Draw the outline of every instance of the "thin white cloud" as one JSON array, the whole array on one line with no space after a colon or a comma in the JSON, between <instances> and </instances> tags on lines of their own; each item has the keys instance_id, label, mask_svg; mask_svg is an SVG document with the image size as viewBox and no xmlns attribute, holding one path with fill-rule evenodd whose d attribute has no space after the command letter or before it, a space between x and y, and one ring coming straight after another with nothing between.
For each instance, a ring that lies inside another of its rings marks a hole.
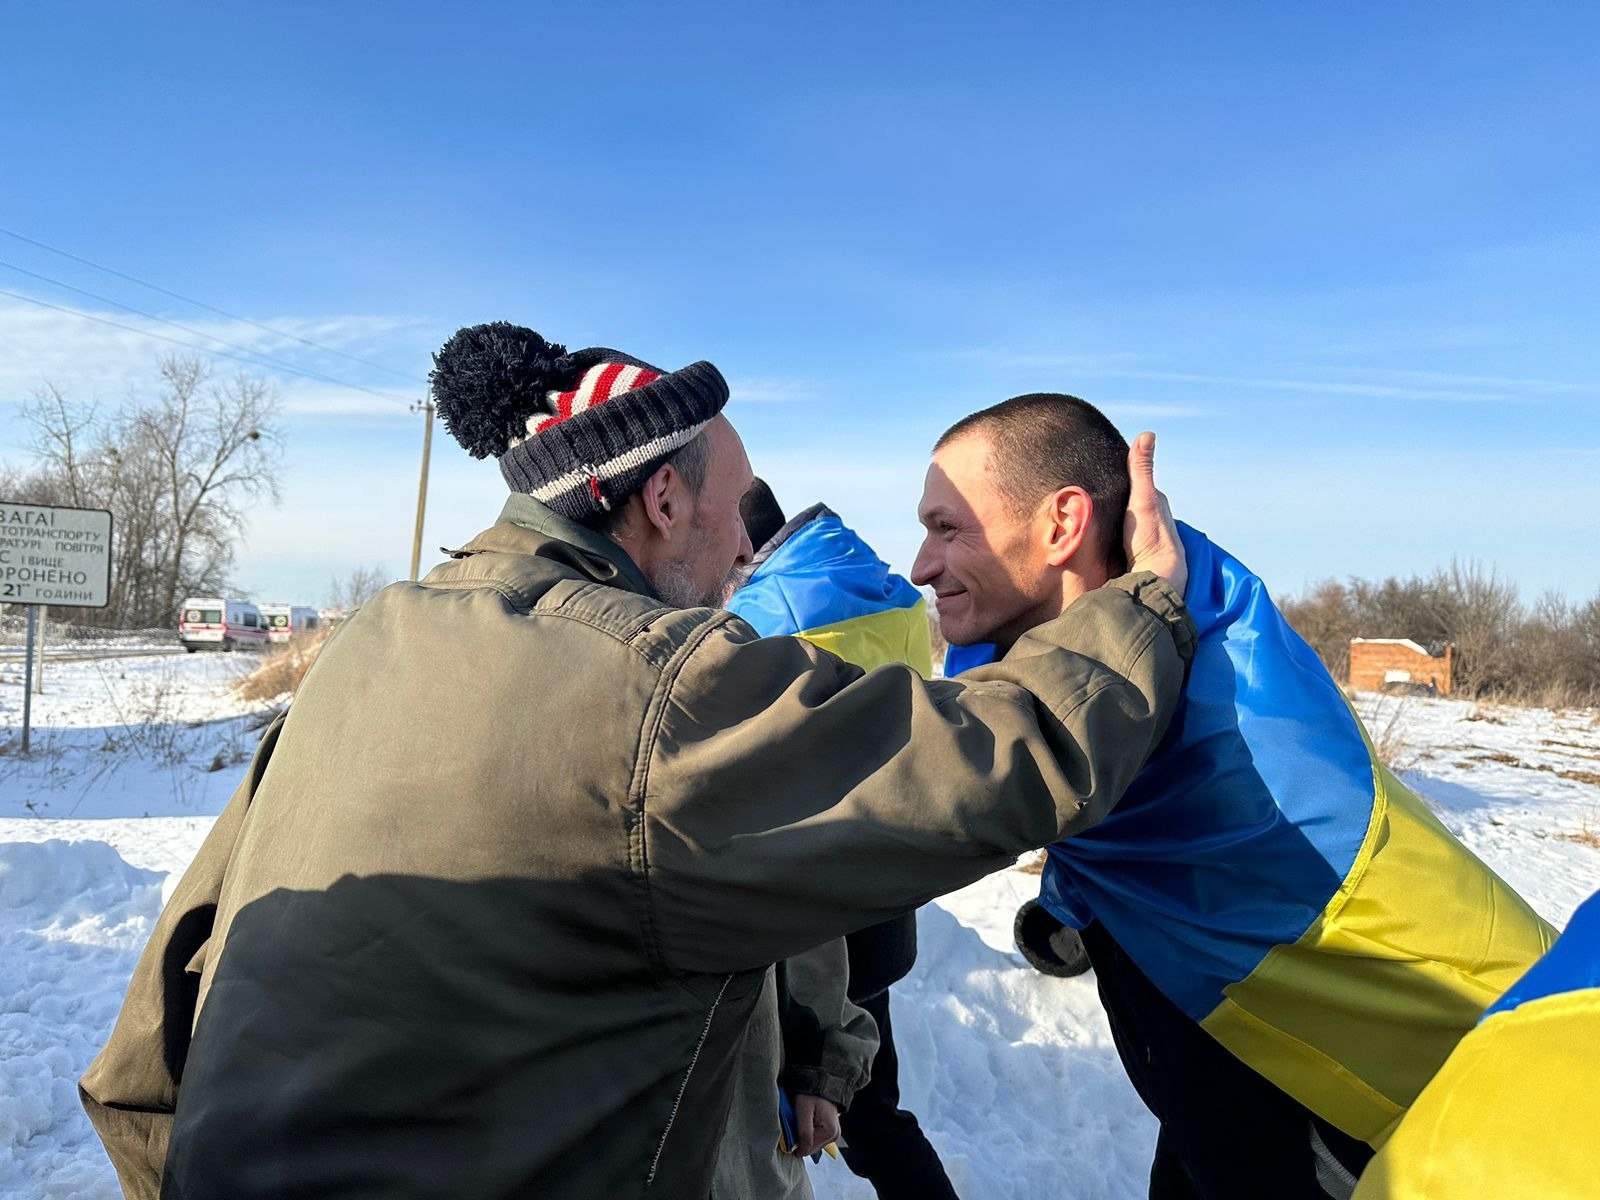
<instances>
[{"instance_id":1,"label":"thin white cloud","mask_svg":"<svg viewBox=\"0 0 1600 1200\"><path fill-rule=\"evenodd\" d=\"M1352 372L1406 384L1416 383L1454 387L1491 388L1540 393L1573 395L1600 394L1600 383L1585 384L1556 380L1470 375L1434 371L1370 368Z\"/></svg>"},{"instance_id":2,"label":"thin white cloud","mask_svg":"<svg viewBox=\"0 0 1600 1200\"><path fill-rule=\"evenodd\" d=\"M1548 380L1527 380L1455 375L1449 373L1361 368L1345 370L1355 378L1296 378L1279 375L1261 376L1156 370L1130 365L1137 356L1052 354L984 347L961 350L956 356L999 370L1055 370L1093 378L1324 395L1454 403L1537 403L1544 394L1600 392L1599 387Z\"/></svg>"},{"instance_id":3,"label":"thin white cloud","mask_svg":"<svg viewBox=\"0 0 1600 1200\"><path fill-rule=\"evenodd\" d=\"M415 386L408 389L400 378L307 347L293 339L298 336L379 361L387 357L376 347L382 340L421 326L417 318L356 315L331 318L282 317L263 322L283 332L268 332L243 321L181 319L194 334L124 312L77 309L83 315L0 298L0 407L18 404L47 381L85 399L118 400L131 391L148 387L162 355L197 353L210 360L219 376L244 371L274 381L286 399L286 410L301 415L375 415L420 396L425 386L425 368L419 364ZM289 366L326 379L310 379L252 356L260 354L280 359Z\"/></svg>"},{"instance_id":4,"label":"thin white cloud","mask_svg":"<svg viewBox=\"0 0 1600 1200\"><path fill-rule=\"evenodd\" d=\"M409 411L411 403L420 401L425 389L418 387L414 400L401 393L377 396L312 381L280 380L279 387L284 414L297 418L355 418L397 422L420 422L420 416Z\"/></svg>"},{"instance_id":5,"label":"thin white cloud","mask_svg":"<svg viewBox=\"0 0 1600 1200\"><path fill-rule=\"evenodd\" d=\"M1532 402L1532 397L1515 395L1504 391L1484 391L1475 389L1403 386L1344 380L1315 380L1272 377L1259 378L1179 372L1118 370L1100 372L1100 377L1132 379L1143 381L1245 388L1255 390L1353 396L1371 398L1468 403L1495 402Z\"/></svg>"},{"instance_id":6,"label":"thin white cloud","mask_svg":"<svg viewBox=\"0 0 1600 1200\"><path fill-rule=\"evenodd\" d=\"M738 378L729 381L731 401L743 404L766 405L787 404L807 401L826 391L828 385L820 381L795 378L760 377L756 378Z\"/></svg>"}]
</instances>

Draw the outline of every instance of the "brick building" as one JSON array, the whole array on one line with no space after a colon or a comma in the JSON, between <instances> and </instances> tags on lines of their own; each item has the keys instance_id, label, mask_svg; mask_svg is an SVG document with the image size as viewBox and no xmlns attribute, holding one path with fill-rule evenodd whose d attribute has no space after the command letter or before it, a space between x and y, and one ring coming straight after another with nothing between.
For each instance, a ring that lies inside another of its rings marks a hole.
<instances>
[{"instance_id":1,"label":"brick building","mask_svg":"<svg viewBox=\"0 0 1600 1200\"><path fill-rule=\"evenodd\" d=\"M1449 695L1452 689L1452 647L1446 643L1436 651L1409 639L1353 638L1350 647L1349 682L1351 689L1359 691L1381 691L1388 687L1430 687L1440 695Z\"/></svg>"}]
</instances>

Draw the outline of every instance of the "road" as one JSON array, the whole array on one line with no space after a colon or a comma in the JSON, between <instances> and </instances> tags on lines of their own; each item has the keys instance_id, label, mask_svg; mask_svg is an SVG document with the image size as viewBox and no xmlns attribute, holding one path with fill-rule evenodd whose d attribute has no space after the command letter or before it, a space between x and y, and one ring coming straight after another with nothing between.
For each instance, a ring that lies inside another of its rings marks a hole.
<instances>
[{"instance_id":1,"label":"road","mask_svg":"<svg viewBox=\"0 0 1600 1200\"><path fill-rule=\"evenodd\" d=\"M126 647L114 646L88 647L60 646L47 646L43 654L48 662L70 662L129 657L165 656L184 653L183 646L167 646ZM24 661L27 648L19 646L0 646L0 662L10 663Z\"/></svg>"}]
</instances>

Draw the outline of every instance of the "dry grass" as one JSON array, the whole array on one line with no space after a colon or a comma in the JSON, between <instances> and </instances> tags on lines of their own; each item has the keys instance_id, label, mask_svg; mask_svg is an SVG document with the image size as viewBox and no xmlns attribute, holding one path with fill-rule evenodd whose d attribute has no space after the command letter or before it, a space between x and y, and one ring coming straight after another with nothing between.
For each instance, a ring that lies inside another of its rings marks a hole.
<instances>
[{"instance_id":1,"label":"dry grass","mask_svg":"<svg viewBox=\"0 0 1600 1200\"><path fill-rule=\"evenodd\" d=\"M1387 711L1382 700L1371 714L1369 731L1374 749L1379 759L1392 772L1398 774L1414 765L1416 756L1408 742L1409 729L1405 718L1408 708L1408 700L1402 699Z\"/></svg>"},{"instance_id":2,"label":"dry grass","mask_svg":"<svg viewBox=\"0 0 1600 1200\"><path fill-rule=\"evenodd\" d=\"M1047 851L1040 850L1019 860L1015 866L1016 870L1026 874L1041 875L1048 858Z\"/></svg>"},{"instance_id":3,"label":"dry grass","mask_svg":"<svg viewBox=\"0 0 1600 1200\"><path fill-rule=\"evenodd\" d=\"M1574 757L1600 759L1600 752L1596 752L1594 746L1584 743L1579 743L1546 738L1540 741L1541 746L1554 747L1572 751Z\"/></svg>"},{"instance_id":4,"label":"dry grass","mask_svg":"<svg viewBox=\"0 0 1600 1200\"><path fill-rule=\"evenodd\" d=\"M1500 751L1489 751L1473 756L1475 761L1488 762L1518 767L1524 767L1528 765L1515 755Z\"/></svg>"},{"instance_id":5,"label":"dry grass","mask_svg":"<svg viewBox=\"0 0 1600 1200\"><path fill-rule=\"evenodd\" d=\"M1596 849L1600 849L1600 835L1591 826L1588 820L1584 820L1581 830L1575 833L1556 834L1557 839L1578 843Z\"/></svg>"},{"instance_id":6,"label":"dry grass","mask_svg":"<svg viewBox=\"0 0 1600 1200\"><path fill-rule=\"evenodd\" d=\"M246 701L272 701L286 696L292 697L317 656L328 635L328 629L295 640L271 651L258 668L241 678L232 685L234 693Z\"/></svg>"},{"instance_id":7,"label":"dry grass","mask_svg":"<svg viewBox=\"0 0 1600 1200\"><path fill-rule=\"evenodd\" d=\"M1600 786L1600 772L1578 769L1561 769L1549 764L1528 762L1515 755L1499 751L1491 751L1473 755L1467 760L1458 761L1455 765L1458 769L1471 770L1476 763L1487 762L1528 770L1552 774L1562 779L1593 786Z\"/></svg>"}]
</instances>

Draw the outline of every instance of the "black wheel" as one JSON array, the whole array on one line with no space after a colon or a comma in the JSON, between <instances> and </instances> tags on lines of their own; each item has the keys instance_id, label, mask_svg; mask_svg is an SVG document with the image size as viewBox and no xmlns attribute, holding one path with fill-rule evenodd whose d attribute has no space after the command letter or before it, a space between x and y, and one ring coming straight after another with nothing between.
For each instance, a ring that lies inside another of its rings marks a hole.
<instances>
[{"instance_id":1,"label":"black wheel","mask_svg":"<svg viewBox=\"0 0 1600 1200\"><path fill-rule=\"evenodd\" d=\"M224 653L230 653L235 649L235 645L232 639L224 638L221 644L221 648Z\"/></svg>"},{"instance_id":2,"label":"black wheel","mask_svg":"<svg viewBox=\"0 0 1600 1200\"><path fill-rule=\"evenodd\" d=\"M196 647L192 645L185 645L184 649L188 653L192 654L196 652Z\"/></svg>"}]
</instances>

